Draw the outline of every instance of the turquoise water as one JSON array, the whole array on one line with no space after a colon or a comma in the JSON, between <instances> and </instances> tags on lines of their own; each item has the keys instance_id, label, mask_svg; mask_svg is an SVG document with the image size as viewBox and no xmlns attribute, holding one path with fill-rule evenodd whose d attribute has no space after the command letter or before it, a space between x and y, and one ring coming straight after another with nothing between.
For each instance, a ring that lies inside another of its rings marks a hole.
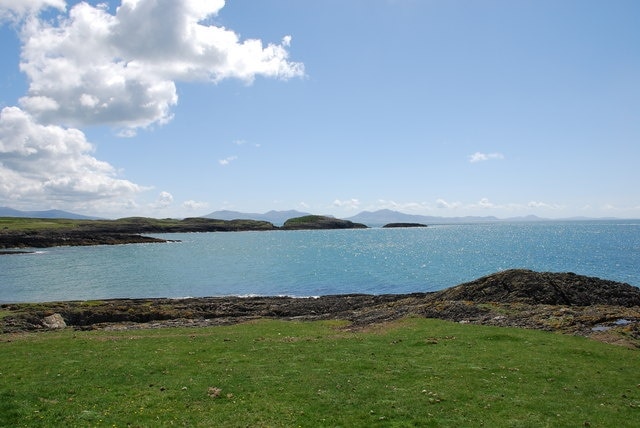
<instances>
[{"instance_id":1,"label":"turquoise water","mask_svg":"<svg viewBox=\"0 0 640 428\"><path fill-rule=\"evenodd\" d=\"M99 299L108 298L213 296L230 295L277 295L308 296L350 293L407 293L439 290L498 271L511 268L525 268L542 271L567 271L640 285L640 221L600 221L596 222L563 222L455 225L438 225L417 229L388 229L207 233L155 235L182 241L178 243L85 247L65 247L40 250L33 254L0 256L0 302Z\"/></svg>"}]
</instances>

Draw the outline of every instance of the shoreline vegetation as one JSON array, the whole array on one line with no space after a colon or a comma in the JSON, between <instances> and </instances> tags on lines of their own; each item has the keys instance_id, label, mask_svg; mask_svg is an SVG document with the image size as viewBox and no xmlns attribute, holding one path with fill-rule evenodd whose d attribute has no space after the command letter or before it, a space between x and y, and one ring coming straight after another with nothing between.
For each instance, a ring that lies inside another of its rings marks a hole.
<instances>
[{"instance_id":1,"label":"shoreline vegetation","mask_svg":"<svg viewBox=\"0 0 640 428\"><path fill-rule=\"evenodd\" d=\"M356 294L323 296L311 298L277 297L208 297L179 299L153 298L35 303L7 303L0 305L0 330L4 335L69 328L80 330L129 330L174 327L198 327L235 324L261 319L295 320L299 321L340 320L348 322L347 329L356 330L412 317L439 319L465 324L475 324L533 329L587 337L604 342L636 349L640 348L640 289L628 284L568 273L537 272L520 269L513 269L486 276L471 282L437 292L394 295L376 295Z\"/></svg>"}]
</instances>

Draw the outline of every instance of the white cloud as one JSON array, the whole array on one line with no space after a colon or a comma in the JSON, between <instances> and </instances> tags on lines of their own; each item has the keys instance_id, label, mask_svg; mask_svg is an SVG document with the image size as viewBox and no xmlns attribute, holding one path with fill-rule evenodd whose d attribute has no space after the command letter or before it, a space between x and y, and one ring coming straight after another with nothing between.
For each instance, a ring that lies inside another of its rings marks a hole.
<instances>
[{"instance_id":1,"label":"white cloud","mask_svg":"<svg viewBox=\"0 0 640 428\"><path fill-rule=\"evenodd\" d=\"M334 200L333 205L333 206L341 208L345 208L349 210L353 210L358 209L360 205L360 201L358 199L352 198L354 199L344 200L337 200L339 199Z\"/></svg>"},{"instance_id":2,"label":"white cloud","mask_svg":"<svg viewBox=\"0 0 640 428\"><path fill-rule=\"evenodd\" d=\"M371 207L372 210L386 209L404 211L415 212L419 212L428 211L431 209L427 203L421 202L398 202L390 200L379 199L376 204L377 205Z\"/></svg>"},{"instance_id":3,"label":"white cloud","mask_svg":"<svg viewBox=\"0 0 640 428\"><path fill-rule=\"evenodd\" d=\"M225 0L125 0L112 14L107 3L76 2L68 11L65 0L0 0L0 22L11 21L20 27L21 48L20 65L28 80L28 93L19 100L21 107L4 108L0 120L0 200L10 200L23 207L30 202L33 206L78 207L114 211L114 207L139 208L133 197L148 189L118 177L114 168L90 155L93 147L78 128L90 124L113 126L119 136L134 137L138 129L168 122L172 119L172 107L178 103L176 81L200 81L215 83L228 78L237 78L249 84L258 76L287 79L304 75L304 64L290 61L287 49L291 42L291 36L285 36L280 43L264 44L259 40L241 40L234 31L208 24L224 6ZM162 192L155 206L165 206L173 202L171 194ZM48 7L50 13L45 19L37 14ZM224 165L238 158L234 156L220 161ZM197 202L188 201L191 207Z\"/></svg>"},{"instance_id":4,"label":"white cloud","mask_svg":"<svg viewBox=\"0 0 640 428\"><path fill-rule=\"evenodd\" d=\"M469 162L473 163L482 162L490 160L500 160L504 159L504 155L500 153L491 153L487 154L479 152L477 152L469 156Z\"/></svg>"},{"instance_id":5,"label":"white cloud","mask_svg":"<svg viewBox=\"0 0 640 428\"><path fill-rule=\"evenodd\" d=\"M164 191L161 191L155 204L157 208L165 208L171 205L172 204L174 199L172 194L168 192Z\"/></svg>"},{"instance_id":6,"label":"white cloud","mask_svg":"<svg viewBox=\"0 0 640 428\"><path fill-rule=\"evenodd\" d=\"M476 208L487 209L498 208L500 207L493 203L487 198L482 198L477 202L475 203L470 205L471 208Z\"/></svg>"},{"instance_id":7,"label":"white cloud","mask_svg":"<svg viewBox=\"0 0 640 428\"><path fill-rule=\"evenodd\" d=\"M554 204L549 204L544 202L538 201L530 201L527 205L528 208L543 209L557 209L562 208L558 205Z\"/></svg>"},{"instance_id":8,"label":"white cloud","mask_svg":"<svg viewBox=\"0 0 640 428\"><path fill-rule=\"evenodd\" d=\"M449 202L443 199L440 198L436 200L436 205L438 208L445 209L456 209L461 207L463 205L459 202Z\"/></svg>"},{"instance_id":9,"label":"white cloud","mask_svg":"<svg viewBox=\"0 0 640 428\"><path fill-rule=\"evenodd\" d=\"M228 165L233 161L237 160L239 158L236 156L230 156L224 159L221 159L217 162L221 165L224 166Z\"/></svg>"},{"instance_id":10,"label":"white cloud","mask_svg":"<svg viewBox=\"0 0 640 428\"><path fill-rule=\"evenodd\" d=\"M224 5L224 1L186 0L178 1L124 0L113 16L104 5L93 6L82 1L71 8L67 18L51 22L32 17L27 19L22 31L23 48L21 58L21 68L27 75L30 81L28 94L20 100L22 106L42 121L75 126L90 124L107 124L121 128L137 128L166 123L172 118L171 109L178 101L175 81L198 81L217 82L227 78L238 78L250 84L257 75L286 79L304 75L303 64L289 61L287 48L291 39L287 36L278 44L264 44L259 39L242 40L231 30L202 23L206 18L216 15Z\"/></svg>"},{"instance_id":11,"label":"white cloud","mask_svg":"<svg viewBox=\"0 0 640 428\"><path fill-rule=\"evenodd\" d=\"M108 163L100 161L89 154L94 150L82 131L75 129L68 129L52 125L46 126L36 123L30 115L17 107L5 107L0 112L0 198L24 202L37 201L52 206L72 205L76 201L90 202L100 200L108 200L115 204L124 203L144 188L129 181L117 178L116 170Z\"/></svg>"},{"instance_id":12,"label":"white cloud","mask_svg":"<svg viewBox=\"0 0 640 428\"><path fill-rule=\"evenodd\" d=\"M194 211L202 209L208 207L208 203L204 202L200 202L192 200L188 200L184 202L183 202L182 206L186 209L190 211Z\"/></svg>"},{"instance_id":13,"label":"white cloud","mask_svg":"<svg viewBox=\"0 0 640 428\"><path fill-rule=\"evenodd\" d=\"M36 14L42 10L48 8L55 8L64 11L66 8L66 4L65 0L0 0L0 22L5 21L18 21L23 19L27 16Z\"/></svg>"}]
</instances>

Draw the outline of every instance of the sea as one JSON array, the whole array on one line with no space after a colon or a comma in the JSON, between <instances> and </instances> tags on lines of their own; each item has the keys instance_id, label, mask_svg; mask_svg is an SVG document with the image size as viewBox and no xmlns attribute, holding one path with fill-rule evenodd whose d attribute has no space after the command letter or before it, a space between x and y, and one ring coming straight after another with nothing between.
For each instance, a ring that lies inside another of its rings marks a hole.
<instances>
[{"instance_id":1,"label":"sea","mask_svg":"<svg viewBox=\"0 0 640 428\"><path fill-rule=\"evenodd\" d=\"M640 287L640 220L575 221L434 225L423 228L380 228L341 230L301 231L226 232L151 235L179 242L104 246L34 249L32 253L0 256L0 302L34 302L120 298L235 296L288 296L305 297L349 293L390 294L437 291L506 269L521 268L539 271L568 272L618 281Z\"/></svg>"}]
</instances>

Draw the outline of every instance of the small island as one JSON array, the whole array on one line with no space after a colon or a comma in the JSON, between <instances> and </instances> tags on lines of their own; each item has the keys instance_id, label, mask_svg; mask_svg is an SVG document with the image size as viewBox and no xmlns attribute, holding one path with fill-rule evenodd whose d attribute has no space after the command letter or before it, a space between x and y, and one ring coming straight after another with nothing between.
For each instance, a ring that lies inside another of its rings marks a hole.
<instances>
[{"instance_id":1,"label":"small island","mask_svg":"<svg viewBox=\"0 0 640 428\"><path fill-rule=\"evenodd\" d=\"M337 219L333 217L316 215L310 215L306 216L294 218L287 220L281 228L283 230L317 230L340 229L362 229L369 228L365 225L360 223L355 223L348 220Z\"/></svg>"},{"instance_id":2,"label":"small island","mask_svg":"<svg viewBox=\"0 0 640 428\"><path fill-rule=\"evenodd\" d=\"M427 227L427 225L426 224L416 223L391 223L384 225L383 228L420 228Z\"/></svg>"}]
</instances>

